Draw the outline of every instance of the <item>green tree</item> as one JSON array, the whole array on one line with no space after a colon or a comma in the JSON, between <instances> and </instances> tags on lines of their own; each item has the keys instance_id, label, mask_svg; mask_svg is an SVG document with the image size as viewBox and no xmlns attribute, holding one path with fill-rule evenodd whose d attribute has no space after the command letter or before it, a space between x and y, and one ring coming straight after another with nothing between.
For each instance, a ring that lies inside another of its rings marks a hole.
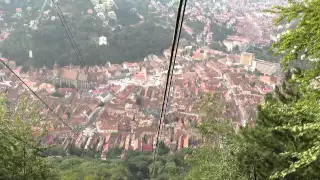
<instances>
[{"instance_id":1,"label":"green tree","mask_svg":"<svg viewBox=\"0 0 320 180\"><path fill-rule=\"evenodd\" d=\"M71 145L69 149L70 156L71 155L78 156L82 156L83 153L83 149L79 148L74 145Z\"/></svg>"},{"instance_id":2,"label":"green tree","mask_svg":"<svg viewBox=\"0 0 320 180\"><path fill-rule=\"evenodd\" d=\"M188 163L189 163L191 167L190 171L185 179L218 179L216 180L225 179L246 179L239 169L239 163L238 159L237 154L240 150L240 145L241 139L236 133L230 121L224 117L222 112L224 108L224 103L219 102L222 101L217 94L213 95L205 95L201 102L200 109L201 118L202 122L198 127L201 135L203 139L204 143L202 147L192 152L192 157L188 159Z\"/></svg>"},{"instance_id":3,"label":"green tree","mask_svg":"<svg viewBox=\"0 0 320 180\"><path fill-rule=\"evenodd\" d=\"M130 171L135 173L136 176L139 176L139 178L148 178L149 176L149 165L150 165L152 161L152 157L148 155L138 155L128 160L128 167Z\"/></svg>"},{"instance_id":4,"label":"green tree","mask_svg":"<svg viewBox=\"0 0 320 180\"><path fill-rule=\"evenodd\" d=\"M87 157L94 158L97 156L97 152L93 150L89 149L83 151L83 155Z\"/></svg>"},{"instance_id":5,"label":"green tree","mask_svg":"<svg viewBox=\"0 0 320 180\"><path fill-rule=\"evenodd\" d=\"M75 2L76 6L83 6L79 8L71 8L70 2L63 1L59 2L61 7L66 7L71 15L65 17L71 32L87 65L94 65L105 64L107 60L113 63L121 63L125 61L132 61L142 59L150 54L162 55L164 49L170 48L172 29L160 26L156 26L154 22L146 17L144 23L137 24L140 19L137 14L130 11L132 7L133 2L124 0L117 1L118 8L115 10L118 17L118 24L125 26L121 29L111 30L102 26L102 21L97 18L93 15L80 15L79 12L87 11L87 8L92 6L91 2L81 3ZM28 57L28 50L32 50L34 58L30 59L34 67L40 68L45 65L51 69L55 61L62 66L73 64L78 65L77 57L59 20L52 21L50 20L42 20L37 30L32 30L18 25L14 27L9 38L0 44L3 56L15 60L18 65L23 65ZM103 36L108 37L108 46L99 46L96 37ZM34 19L23 16L28 22ZM42 4L43 2L38 1L34 4ZM10 24L11 19L6 22ZM136 24L135 27L128 26ZM51 9L53 14L56 11ZM110 22L110 27L114 25Z\"/></svg>"},{"instance_id":6,"label":"green tree","mask_svg":"<svg viewBox=\"0 0 320 180\"><path fill-rule=\"evenodd\" d=\"M252 73L257 76L262 76L263 75L260 71L256 70Z\"/></svg>"},{"instance_id":7,"label":"green tree","mask_svg":"<svg viewBox=\"0 0 320 180\"><path fill-rule=\"evenodd\" d=\"M158 152L159 150L158 154L161 155L159 156L167 154L170 150L164 143L165 142L161 141L159 143L159 149Z\"/></svg>"},{"instance_id":8,"label":"green tree","mask_svg":"<svg viewBox=\"0 0 320 180\"><path fill-rule=\"evenodd\" d=\"M319 134L319 120L320 110L317 103L320 96L317 77L320 75L319 66L319 43L316 38L320 31L319 26L319 21L315 18L319 16L320 0L313 0L309 1L289 1L289 5L285 7L277 6L268 11L279 16L275 21L276 25L288 23L295 23L296 27L287 31L287 33L282 35L279 41L272 45L277 54L281 54L283 58L281 62L286 72L284 81L281 86L276 87L275 92L265 97L265 103L258 107L258 115L254 128L246 128L240 133L244 136L245 145L242 152L239 154L239 158L242 163L241 169L252 179L316 179L319 175L319 157L320 153L318 132ZM312 67L306 68L299 64L310 64L311 61ZM293 69L288 68L296 65L301 66L302 69Z\"/></svg>"},{"instance_id":9,"label":"green tree","mask_svg":"<svg viewBox=\"0 0 320 180\"><path fill-rule=\"evenodd\" d=\"M155 168L153 173L151 176L152 179L158 179L156 180L165 179L171 179L169 180L178 179L184 179L189 169L188 168L184 161L184 153L179 152L175 152L177 153L162 155L164 156L158 156L158 157L155 163ZM152 172L153 165L153 161L149 167L150 172Z\"/></svg>"},{"instance_id":10,"label":"green tree","mask_svg":"<svg viewBox=\"0 0 320 180\"><path fill-rule=\"evenodd\" d=\"M54 159L50 162L55 165L58 170L60 175L60 179L67 179L65 180L74 179L78 179L85 180L85 179L92 180L90 179L97 180L109 179L116 180L126 180L128 177L128 171L125 165L120 161L103 161L95 159L89 158L85 158L85 159L77 157L67 157L62 159Z\"/></svg>"},{"instance_id":11,"label":"green tree","mask_svg":"<svg viewBox=\"0 0 320 180\"><path fill-rule=\"evenodd\" d=\"M54 146L55 147L51 147L46 150L46 154L49 156L65 156L66 154L64 150L60 147Z\"/></svg>"},{"instance_id":12,"label":"green tree","mask_svg":"<svg viewBox=\"0 0 320 180\"><path fill-rule=\"evenodd\" d=\"M103 102L99 102L98 107L104 107L105 103Z\"/></svg>"},{"instance_id":13,"label":"green tree","mask_svg":"<svg viewBox=\"0 0 320 180\"><path fill-rule=\"evenodd\" d=\"M270 46L265 47L253 46L247 50L249 52L255 54L256 58L262 60L273 62L279 62L281 58L279 55L274 54L273 50L270 47Z\"/></svg>"},{"instance_id":14,"label":"green tree","mask_svg":"<svg viewBox=\"0 0 320 180\"><path fill-rule=\"evenodd\" d=\"M255 171L263 177L271 176L271 178L296 179L313 179L317 177L319 170L318 161L320 153L318 133L319 122L318 122L320 110L317 102L320 96L319 89L317 88L318 82L317 78L320 74L319 67L319 42L317 38L320 33L319 22L317 18L319 16L320 0L304 0L300 1L290 1L287 7L277 6L267 11L279 15L275 20L276 25L288 23L296 23L295 28L291 29L281 36L280 40L273 45L273 49L279 54L284 55L281 62L285 70L292 63L298 61L312 62L312 67L308 69L304 69L294 72L281 87L277 88L274 96L269 96L265 103L259 107L259 112L256 126L249 134L255 137L260 136L260 138L252 138L251 142L259 146L255 160L258 161L258 166L262 169ZM289 84L293 85L290 88Z\"/></svg>"},{"instance_id":15,"label":"green tree","mask_svg":"<svg viewBox=\"0 0 320 180\"><path fill-rule=\"evenodd\" d=\"M214 41L221 42L227 38L227 36L232 35L230 34L234 33L234 30L230 28L227 28L225 24L220 25L214 22L212 22L210 28L213 33L213 39Z\"/></svg>"},{"instance_id":16,"label":"green tree","mask_svg":"<svg viewBox=\"0 0 320 180\"><path fill-rule=\"evenodd\" d=\"M222 51L226 51L226 46L221 43L221 44L218 42L215 41L211 43L210 47L215 50Z\"/></svg>"},{"instance_id":17,"label":"green tree","mask_svg":"<svg viewBox=\"0 0 320 180\"><path fill-rule=\"evenodd\" d=\"M63 97L63 95L57 91L56 91L50 95L53 95L51 96L58 97Z\"/></svg>"},{"instance_id":18,"label":"green tree","mask_svg":"<svg viewBox=\"0 0 320 180\"><path fill-rule=\"evenodd\" d=\"M285 80L282 85L276 88L274 93L268 94L265 98L265 103L258 107L258 115L254 128L247 127L240 133L244 136L245 145L239 156L242 165L241 168L247 175L253 179L264 179L282 177L282 179L314 179L319 175L318 171L320 167L317 158L317 151L312 148L317 142L317 132L313 130L314 125L317 121L317 117L320 112L319 108L315 106L316 101L315 92L309 89L307 92L302 91L300 85L292 81L292 77L301 75L301 71L291 70L285 74ZM306 155L306 152L311 153Z\"/></svg>"},{"instance_id":19,"label":"green tree","mask_svg":"<svg viewBox=\"0 0 320 180\"><path fill-rule=\"evenodd\" d=\"M140 106L141 107L143 107L143 97L139 95L140 96L136 96L136 104Z\"/></svg>"},{"instance_id":20,"label":"green tree","mask_svg":"<svg viewBox=\"0 0 320 180\"><path fill-rule=\"evenodd\" d=\"M0 156L1 160L0 167L0 175L1 179L28 179L32 180L41 179L56 179L52 169L45 159L42 157L44 149L40 148L34 138L31 127L39 124L41 119L39 115L37 106L28 104L26 100L21 100L17 107L8 106L8 101L2 97L0 99L0 120L1 124L0 137ZM13 112L12 108L16 108Z\"/></svg>"},{"instance_id":21,"label":"green tree","mask_svg":"<svg viewBox=\"0 0 320 180\"><path fill-rule=\"evenodd\" d=\"M107 157L111 159L114 158L119 158L119 157L121 154L123 150L123 148L121 148L115 147L117 148L112 148L108 151L107 156Z\"/></svg>"}]
</instances>

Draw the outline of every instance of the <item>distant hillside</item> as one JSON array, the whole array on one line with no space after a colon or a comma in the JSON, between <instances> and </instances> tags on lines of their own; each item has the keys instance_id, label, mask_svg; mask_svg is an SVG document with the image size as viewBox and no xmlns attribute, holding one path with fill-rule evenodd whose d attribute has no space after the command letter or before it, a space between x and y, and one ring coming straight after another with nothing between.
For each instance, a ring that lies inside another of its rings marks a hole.
<instances>
[{"instance_id":1,"label":"distant hillside","mask_svg":"<svg viewBox=\"0 0 320 180\"><path fill-rule=\"evenodd\" d=\"M96 12L89 14L87 13L88 9L93 9L93 5L89 1L81 2L75 1L70 3L69 1L59 1L62 10L65 14L66 21L77 43L87 65L104 64L108 61L112 63L120 63L126 61L132 61L141 59L150 54L161 54L165 48L170 48L173 30L169 28L158 26L153 23L152 18L138 16L148 13L148 4L144 3L137 4L137 2L131 3L125 0L116 0L116 4L117 8L113 9L117 15L117 22L109 21L109 26L103 26L101 20L96 16ZM22 7L21 18L18 19L10 17L16 13L12 12L5 15L7 23L15 29L11 33L10 38L0 45L2 55L11 59L16 60L18 65L25 64L31 64L37 67L47 66L51 68L55 61L61 65L78 64L77 57L73 50L60 21L54 9L47 5L45 10L49 10L48 15L43 16L37 30L33 30L24 26L24 24L29 25L30 21L35 19L39 13L35 10L41 7L43 2L35 1L30 1L23 4L17 3L6 5L12 11L14 11L14 7ZM101 35L107 37L108 45L98 46L98 39ZM28 51L33 50L33 59L28 60ZM25 9L30 6L36 9L29 14ZM55 19L51 19L54 15Z\"/></svg>"}]
</instances>

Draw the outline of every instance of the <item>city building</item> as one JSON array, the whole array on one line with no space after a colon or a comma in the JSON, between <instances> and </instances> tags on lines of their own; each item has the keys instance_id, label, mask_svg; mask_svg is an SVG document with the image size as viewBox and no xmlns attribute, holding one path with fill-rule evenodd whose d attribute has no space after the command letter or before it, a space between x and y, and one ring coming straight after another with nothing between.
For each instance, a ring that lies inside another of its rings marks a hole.
<instances>
[{"instance_id":1,"label":"city building","mask_svg":"<svg viewBox=\"0 0 320 180\"><path fill-rule=\"evenodd\" d=\"M251 70L256 70L264 74L271 75L276 75L280 73L281 69L281 67L279 63L275 63L262 60L254 60L251 67L253 69Z\"/></svg>"},{"instance_id":2,"label":"city building","mask_svg":"<svg viewBox=\"0 0 320 180\"><path fill-rule=\"evenodd\" d=\"M55 64L53 70L53 76L52 80L53 84L61 85L60 86L61 88L63 84L64 84L68 86L73 86L77 89L89 89L93 84L92 78L90 78L88 74L81 69L60 68L59 67L59 66Z\"/></svg>"},{"instance_id":3,"label":"city building","mask_svg":"<svg viewBox=\"0 0 320 180\"><path fill-rule=\"evenodd\" d=\"M243 52L240 57L240 64L247 66L253 65L252 64L252 63L255 59L255 55L252 53Z\"/></svg>"}]
</instances>

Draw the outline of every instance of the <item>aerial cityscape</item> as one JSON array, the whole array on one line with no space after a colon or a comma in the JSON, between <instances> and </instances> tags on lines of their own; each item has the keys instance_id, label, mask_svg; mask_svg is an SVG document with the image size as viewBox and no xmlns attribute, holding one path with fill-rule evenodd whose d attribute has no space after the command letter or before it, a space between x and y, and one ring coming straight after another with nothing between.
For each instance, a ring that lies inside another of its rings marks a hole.
<instances>
[{"instance_id":1,"label":"aerial cityscape","mask_svg":"<svg viewBox=\"0 0 320 180\"><path fill-rule=\"evenodd\" d=\"M16 66L15 62L3 56L2 61L6 62L41 98L47 102L57 115L63 118L71 127L81 129L80 135L76 137L69 129L44 107L41 111L50 125L50 133L42 140L47 146L60 139L65 150L73 143L78 147L86 149L90 147L106 153L110 147L122 147L126 150L132 150L152 151L155 146L155 138L159 114L159 107L163 99L166 71L169 61L170 49L165 49L161 56L150 54L141 61L135 62L124 62L120 64L112 64L108 62L103 66L88 66L88 73L79 66L73 65L61 67L55 63L53 69L45 68L35 68L26 72L21 72L21 66ZM197 134L192 133L192 124L200 122L196 103L202 94L220 92L231 105L228 110L231 114L231 118L236 125L243 125L247 123L255 108L262 100L264 95L272 90L279 81L280 64L258 59L253 54L245 51L248 45L267 46L272 41L271 36L276 32L270 30L271 22L268 15L261 13L259 8L265 8L272 5L272 3L255 3L243 2L237 9L238 3L234 1L227 4L223 2L212 3L206 2L209 9L204 9L203 3L190 1L186 14L188 21L198 21L204 24L204 30L198 34L193 35L193 28L184 24L184 31L196 37L196 41L180 46L175 67L170 102L167 113L172 118L168 120L166 134L161 137L165 144L178 150L195 145L188 142L197 142ZM8 69L4 68L1 71L1 90L7 93L8 100L16 101L21 94L31 94ZM230 35L222 42L228 51L221 51L210 48L213 32L210 28L210 23L225 23L236 30L235 34ZM160 2L150 1L149 8L159 14L163 11L168 11L168 7ZM98 41L99 45L107 44L105 37L100 37ZM114 4L114 1L106 1L104 5ZM238 45L239 53L232 51ZM96 9L101 6L92 1ZM87 13L96 13L89 9ZM142 141L146 135L147 142ZM99 10L96 16L100 17ZM49 16L48 11L43 12ZM106 158L104 153L101 158ZM244 11L252 11L245 14ZM168 17L174 18L174 14ZM33 100L38 101L34 96Z\"/></svg>"},{"instance_id":2,"label":"aerial cityscape","mask_svg":"<svg viewBox=\"0 0 320 180\"><path fill-rule=\"evenodd\" d=\"M108 0L56 1L4 0L0 5L0 58L0 90L10 104L7 108L12 112L22 99L27 98L28 103L38 105L38 112L42 122L31 126L33 136L41 136L39 143L41 147L57 147L68 155L72 155L73 148L81 149L81 152L93 151L96 159L108 160L115 149L119 149L120 154L119 159L125 160L129 151L154 152L157 148L158 139L171 153L180 152L185 153L186 149L198 149L206 142L199 127L204 123L199 112L199 106L205 95L219 94L226 107L223 112L230 121L236 132L246 126L255 126L260 104L265 102L265 96L276 90L278 85L283 82L284 73L282 72L281 55L276 55L271 46L287 33L288 29L296 26L295 22L281 23L277 26L272 23L277 15L264 11L276 5L287 6L288 2L277 0L188 0L185 11L179 46L177 50L171 84L169 88L168 103L165 108L164 121L159 135L159 120L162 116L161 106L163 102L171 54L172 42L179 0ZM136 175L134 179L153 179L147 175Z\"/></svg>"}]
</instances>

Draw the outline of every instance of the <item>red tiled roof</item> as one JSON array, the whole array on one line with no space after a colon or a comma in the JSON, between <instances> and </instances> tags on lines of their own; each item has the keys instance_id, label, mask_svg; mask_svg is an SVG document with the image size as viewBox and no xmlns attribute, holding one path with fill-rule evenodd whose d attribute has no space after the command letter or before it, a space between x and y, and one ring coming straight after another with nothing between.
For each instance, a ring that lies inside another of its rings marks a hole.
<instances>
[{"instance_id":1,"label":"red tiled roof","mask_svg":"<svg viewBox=\"0 0 320 180\"><path fill-rule=\"evenodd\" d=\"M84 73L79 73L78 78L78 80L83 81L87 81L88 79L88 75Z\"/></svg>"},{"instance_id":2,"label":"red tiled roof","mask_svg":"<svg viewBox=\"0 0 320 180\"><path fill-rule=\"evenodd\" d=\"M197 60L201 60L203 57L203 53L202 55L199 51L195 51L193 54L192 58Z\"/></svg>"},{"instance_id":3,"label":"red tiled roof","mask_svg":"<svg viewBox=\"0 0 320 180\"><path fill-rule=\"evenodd\" d=\"M6 58L0 58L1 61L8 61L8 59Z\"/></svg>"},{"instance_id":4,"label":"red tiled roof","mask_svg":"<svg viewBox=\"0 0 320 180\"><path fill-rule=\"evenodd\" d=\"M118 130L118 128L117 124L115 125L113 125L101 123L100 126L100 130Z\"/></svg>"},{"instance_id":5,"label":"red tiled roof","mask_svg":"<svg viewBox=\"0 0 320 180\"><path fill-rule=\"evenodd\" d=\"M248 43L249 41L249 39L244 37L238 36L230 36L226 38L228 39L227 40L235 41L239 41L244 43Z\"/></svg>"},{"instance_id":6,"label":"red tiled roof","mask_svg":"<svg viewBox=\"0 0 320 180\"><path fill-rule=\"evenodd\" d=\"M105 152L108 151L109 147L109 144L107 142L103 147L103 151L101 152Z\"/></svg>"},{"instance_id":7,"label":"red tiled roof","mask_svg":"<svg viewBox=\"0 0 320 180\"><path fill-rule=\"evenodd\" d=\"M0 35L0 39L3 40L7 39L9 37L10 33L6 32L5 32Z\"/></svg>"},{"instance_id":8,"label":"red tiled roof","mask_svg":"<svg viewBox=\"0 0 320 180\"><path fill-rule=\"evenodd\" d=\"M145 74L142 73L138 73L134 75L134 78L138 80L145 80L146 79Z\"/></svg>"},{"instance_id":9,"label":"red tiled roof","mask_svg":"<svg viewBox=\"0 0 320 180\"><path fill-rule=\"evenodd\" d=\"M136 63L124 62L123 64L127 65L129 67L133 67L140 66Z\"/></svg>"},{"instance_id":10,"label":"red tiled roof","mask_svg":"<svg viewBox=\"0 0 320 180\"><path fill-rule=\"evenodd\" d=\"M142 143L142 151L153 151L153 146L151 145L149 145Z\"/></svg>"},{"instance_id":11,"label":"red tiled roof","mask_svg":"<svg viewBox=\"0 0 320 180\"><path fill-rule=\"evenodd\" d=\"M26 85L30 86L34 86L32 85L36 84L36 82L28 81L24 81Z\"/></svg>"}]
</instances>

